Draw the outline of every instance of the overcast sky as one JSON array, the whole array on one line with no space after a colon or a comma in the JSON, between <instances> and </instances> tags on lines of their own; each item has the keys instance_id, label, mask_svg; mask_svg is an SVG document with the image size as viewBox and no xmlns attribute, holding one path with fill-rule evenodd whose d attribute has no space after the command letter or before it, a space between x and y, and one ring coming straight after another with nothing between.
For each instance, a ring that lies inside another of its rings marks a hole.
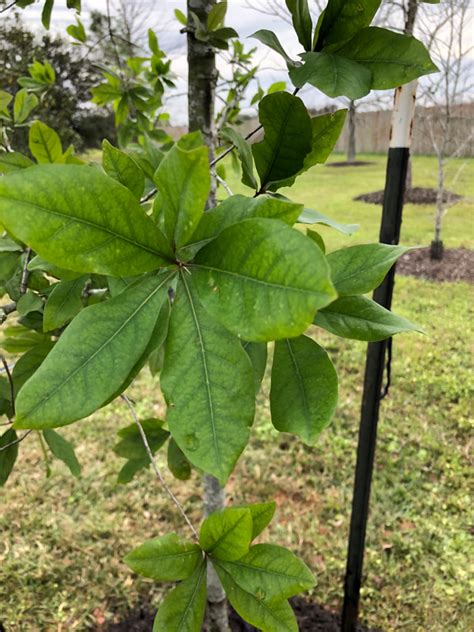
<instances>
[{"instance_id":1,"label":"overcast sky","mask_svg":"<svg viewBox=\"0 0 474 632\"><path fill-rule=\"evenodd\" d=\"M230 0L226 24L235 28L248 47L257 46L256 61L260 67L259 78L264 87L270 86L273 82L288 79L283 60L276 54L255 40L247 39L253 32L263 28L275 31L287 52L294 57L302 50L290 25L280 18L268 16L248 8L246 0ZM185 12L186 0L134 0L140 4L147 13L151 7L150 25L158 32L161 46L170 56L173 62L172 69L179 78L177 93L183 93L186 89L187 64L186 63L185 36L179 33L181 26L174 17L174 9L178 8ZM65 27L74 21L74 12L66 9L66 0L56 0L52 20L52 28L64 33ZM173 99L169 106L173 124L183 124L186 120L186 98L182 96ZM319 107L328 103L328 99L313 88L306 88L302 95L308 106ZM83 0L83 10L81 18L87 26L89 11L93 9L106 12L106 0ZM42 2L37 6L33 5L25 10L24 15L30 24L37 28L41 28L39 18ZM435 22L437 9L436 5L425 4L423 10L432 12ZM225 62L219 60L219 68L224 77L228 71ZM471 30L467 35L473 45L473 34ZM253 0L254 4L261 4L260 0ZM389 98L386 103L391 103Z\"/></svg>"}]
</instances>

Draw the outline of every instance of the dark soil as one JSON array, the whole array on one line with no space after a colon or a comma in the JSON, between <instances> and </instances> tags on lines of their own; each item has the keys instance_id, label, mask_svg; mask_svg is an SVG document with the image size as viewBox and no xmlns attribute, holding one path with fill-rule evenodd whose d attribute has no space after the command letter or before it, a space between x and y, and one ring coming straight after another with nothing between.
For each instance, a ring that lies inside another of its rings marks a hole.
<instances>
[{"instance_id":1,"label":"dark soil","mask_svg":"<svg viewBox=\"0 0 474 632\"><path fill-rule=\"evenodd\" d=\"M340 617L336 614L325 609L314 603L309 602L301 598L290 600L297 617L300 632L340 632ZM94 628L94 632L148 632L152 630L155 612L143 607L134 611L117 623L107 624ZM230 619L232 632L257 632L256 628L246 623L230 608ZM377 630L358 625L357 632L375 632Z\"/></svg>"},{"instance_id":2,"label":"dark soil","mask_svg":"<svg viewBox=\"0 0 474 632\"><path fill-rule=\"evenodd\" d=\"M430 188L414 187L407 190L405 194L405 203L422 204L435 204L437 197L437 190ZM383 190L362 194L354 198L354 200L374 204L382 205L384 200L384 190ZM448 204L453 204L462 199L462 196L445 190L444 195L444 202Z\"/></svg>"},{"instance_id":3,"label":"dark soil","mask_svg":"<svg viewBox=\"0 0 474 632\"><path fill-rule=\"evenodd\" d=\"M462 248L452 249L445 249L442 261L435 261L430 259L430 248L422 248L409 251L401 257L397 265L397 273L435 281L465 281L470 283L474 283L474 250L470 250Z\"/></svg>"},{"instance_id":4,"label":"dark soil","mask_svg":"<svg viewBox=\"0 0 474 632\"><path fill-rule=\"evenodd\" d=\"M361 161L355 160L357 161L343 161L327 163L326 164L327 167L337 167L335 168L344 167L352 167L365 166L374 164L373 162L365 161Z\"/></svg>"}]
</instances>

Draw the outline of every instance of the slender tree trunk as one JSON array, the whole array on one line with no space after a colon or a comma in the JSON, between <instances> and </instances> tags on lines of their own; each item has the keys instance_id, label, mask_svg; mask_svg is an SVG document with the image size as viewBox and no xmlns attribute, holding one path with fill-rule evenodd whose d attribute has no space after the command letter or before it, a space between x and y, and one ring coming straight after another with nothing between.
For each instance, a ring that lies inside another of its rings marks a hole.
<instances>
[{"instance_id":1,"label":"slender tree trunk","mask_svg":"<svg viewBox=\"0 0 474 632\"><path fill-rule=\"evenodd\" d=\"M413 177L412 160L411 156L410 156L407 168L406 183L405 188L407 192L413 188Z\"/></svg>"},{"instance_id":2,"label":"slender tree trunk","mask_svg":"<svg viewBox=\"0 0 474 632\"><path fill-rule=\"evenodd\" d=\"M195 131L200 130L203 134L205 141L209 148L210 160L214 158L216 137L215 124L215 97L217 78L216 62L214 50L207 44L196 39L192 31L193 21L188 19L188 103L189 131ZM218 577L213 568L209 565L208 576L208 604L205 628L208 632L230 632L229 627L226 596ZM225 493L217 479L209 475L205 475L203 480L204 492L204 512L206 516L215 511L223 508L225 504ZM217 0L187 0L188 16L192 10L199 18L201 22L205 24L210 11L215 4ZM207 205L208 209L214 207L216 202L216 182L214 177Z\"/></svg>"},{"instance_id":3,"label":"slender tree trunk","mask_svg":"<svg viewBox=\"0 0 474 632\"><path fill-rule=\"evenodd\" d=\"M445 179L444 166L444 160L442 156L438 156L438 185L435 220L435 230L434 239L431 244L430 253L431 260L442 260L444 252L443 244L441 237L442 221L445 209L444 194L444 183Z\"/></svg>"},{"instance_id":4,"label":"slender tree trunk","mask_svg":"<svg viewBox=\"0 0 474 632\"><path fill-rule=\"evenodd\" d=\"M355 136L356 126L355 118L356 112L355 104L354 100L351 100L349 105L348 118L348 141L347 158L347 162L351 163L355 161L356 157L356 140Z\"/></svg>"}]
</instances>

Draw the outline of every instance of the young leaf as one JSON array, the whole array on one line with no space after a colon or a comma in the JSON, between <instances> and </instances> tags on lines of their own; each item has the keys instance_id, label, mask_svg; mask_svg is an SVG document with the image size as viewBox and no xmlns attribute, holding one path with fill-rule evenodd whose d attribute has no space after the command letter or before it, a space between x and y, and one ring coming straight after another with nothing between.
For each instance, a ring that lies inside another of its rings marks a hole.
<instances>
[{"instance_id":1,"label":"young leaf","mask_svg":"<svg viewBox=\"0 0 474 632\"><path fill-rule=\"evenodd\" d=\"M145 177L142 170L130 156L124 152L114 147L107 141L107 140L103 140L103 156L102 160L104 169L109 176L123 185L131 191L139 201L143 194L145 183Z\"/></svg>"},{"instance_id":2,"label":"young leaf","mask_svg":"<svg viewBox=\"0 0 474 632\"><path fill-rule=\"evenodd\" d=\"M207 28L208 32L215 31L220 28L224 25L225 18L227 10L227 1L222 1L224 2L219 2L214 5L208 15L207 24Z\"/></svg>"},{"instance_id":3,"label":"young leaf","mask_svg":"<svg viewBox=\"0 0 474 632\"><path fill-rule=\"evenodd\" d=\"M188 460L175 441L171 438L168 444L168 451L167 458L168 466L174 477L180 480L188 480L191 476L191 466Z\"/></svg>"},{"instance_id":4,"label":"young leaf","mask_svg":"<svg viewBox=\"0 0 474 632\"><path fill-rule=\"evenodd\" d=\"M378 287L399 257L409 249L402 246L382 244L367 244L340 249L330 253L327 258L331 271L331 278L339 296L349 296L368 293Z\"/></svg>"},{"instance_id":5,"label":"young leaf","mask_svg":"<svg viewBox=\"0 0 474 632\"><path fill-rule=\"evenodd\" d=\"M397 87L421 76L432 73L438 70L430 58L428 51L422 43L413 37L397 33L378 27L368 27L363 29L351 40L339 50L338 54L361 65L372 73L371 88L383 90Z\"/></svg>"},{"instance_id":6,"label":"young leaf","mask_svg":"<svg viewBox=\"0 0 474 632\"><path fill-rule=\"evenodd\" d=\"M179 9L175 9L174 12L176 18L182 25L186 26L187 24L187 19L185 14L180 10Z\"/></svg>"},{"instance_id":7,"label":"young leaf","mask_svg":"<svg viewBox=\"0 0 474 632\"><path fill-rule=\"evenodd\" d=\"M251 146L244 138L241 134L229 127L225 127L221 132L221 136L232 143L236 147L242 167L242 183L257 191L258 185L254 173L254 164Z\"/></svg>"},{"instance_id":8,"label":"young leaf","mask_svg":"<svg viewBox=\"0 0 474 632\"><path fill-rule=\"evenodd\" d=\"M146 460L148 456L138 425L134 423L119 431L118 436L122 439L114 446L113 450L117 455L131 460ZM150 448L153 454L165 443L169 436L169 433L163 429L163 422L156 419L145 419L140 422L145 433Z\"/></svg>"},{"instance_id":9,"label":"young leaf","mask_svg":"<svg viewBox=\"0 0 474 632\"><path fill-rule=\"evenodd\" d=\"M150 276L131 287L121 295L104 303L94 305L83 310L68 327L38 370L19 392L16 403L17 418L15 427L41 429L63 426L87 416L102 406L123 383L148 344L157 320L158 313L167 296L170 275Z\"/></svg>"},{"instance_id":10,"label":"young leaf","mask_svg":"<svg viewBox=\"0 0 474 632\"><path fill-rule=\"evenodd\" d=\"M323 18L320 26L318 40L315 48L316 52L328 47L332 50L336 49L359 32L363 28L369 26L377 11L381 3L381 0L365 0L363 3L358 0L329 0L323 14Z\"/></svg>"},{"instance_id":11,"label":"young leaf","mask_svg":"<svg viewBox=\"0 0 474 632\"><path fill-rule=\"evenodd\" d=\"M368 94L372 86L372 74L369 68L341 55L339 50L337 54L323 52L317 53L310 52L302 55L303 65L290 70L290 77L296 87L302 87L308 82L330 97L346 96L353 100L361 98Z\"/></svg>"},{"instance_id":12,"label":"young leaf","mask_svg":"<svg viewBox=\"0 0 474 632\"><path fill-rule=\"evenodd\" d=\"M300 42L306 51L312 50L312 23L307 0L285 0L286 5L292 16L293 25Z\"/></svg>"},{"instance_id":13,"label":"young leaf","mask_svg":"<svg viewBox=\"0 0 474 632\"><path fill-rule=\"evenodd\" d=\"M124 558L124 562L137 574L159 581L178 581L190 577L203 560L202 552L199 546L190 542L183 540L174 533L149 540L136 548Z\"/></svg>"},{"instance_id":14,"label":"young leaf","mask_svg":"<svg viewBox=\"0 0 474 632\"><path fill-rule=\"evenodd\" d=\"M268 544L259 544L251 547L247 554L234 561L226 561L216 560L215 565L226 571L240 588L260 599L264 602L279 601L289 598L314 586L315 580L308 567L289 550L279 546Z\"/></svg>"},{"instance_id":15,"label":"young leaf","mask_svg":"<svg viewBox=\"0 0 474 632\"><path fill-rule=\"evenodd\" d=\"M206 605L207 594L206 581L206 565L203 561L196 569L193 574L182 582L167 595L160 607L154 622L153 632L197 632L202 629Z\"/></svg>"},{"instance_id":16,"label":"young leaf","mask_svg":"<svg viewBox=\"0 0 474 632\"><path fill-rule=\"evenodd\" d=\"M88 277L82 276L77 279L69 281L62 281L54 285L45 305L43 320L43 331L46 332L54 330L62 326L71 320L79 313L83 306L81 298L87 278Z\"/></svg>"},{"instance_id":17,"label":"young leaf","mask_svg":"<svg viewBox=\"0 0 474 632\"><path fill-rule=\"evenodd\" d=\"M310 445L314 444L319 434L329 423L335 411L338 398L338 381L335 369L326 351L310 338L305 336L276 342L272 370L271 394L270 395L272 422L278 431L296 434L302 438L304 442Z\"/></svg>"},{"instance_id":18,"label":"young leaf","mask_svg":"<svg viewBox=\"0 0 474 632\"><path fill-rule=\"evenodd\" d=\"M338 336L346 338L372 342L383 340L399 333L410 331L422 331L419 327L405 319L394 314L370 299L363 296L349 296L340 298L317 314L314 321L315 324Z\"/></svg>"},{"instance_id":19,"label":"young leaf","mask_svg":"<svg viewBox=\"0 0 474 632\"><path fill-rule=\"evenodd\" d=\"M201 301L207 310L227 328L247 341L265 341L297 336L303 332L312 320L316 311L331 302L336 296L329 278L329 270L324 256L316 245L305 236L279 221L258 218L247 220L229 227L197 254L192 272Z\"/></svg>"},{"instance_id":20,"label":"young leaf","mask_svg":"<svg viewBox=\"0 0 474 632\"><path fill-rule=\"evenodd\" d=\"M209 517L204 520L200 530L199 540L201 548L209 554L220 560L227 561L237 560L247 553L249 549L252 537L253 527L252 516L249 508L235 508L231 507L219 512L212 513Z\"/></svg>"},{"instance_id":21,"label":"young leaf","mask_svg":"<svg viewBox=\"0 0 474 632\"><path fill-rule=\"evenodd\" d=\"M267 360L267 347L266 343L242 342L243 347L250 359L254 370L255 384L256 394L258 394L265 373Z\"/></svg>"},{"instance_id":22,"label":"young leaf","mask_svg":"<svg viewBox=\"0 0 474 632\"><path fill-rule=\"evenodd\" d=\"M210 187L210 175L208 159L208 149L204 146L191 150L185 150L176 144L167 154L156 171L154 179L159 191L158 195L155 201L155 213L169 242L176 248L183 246L191 237L203 214Z\"/></svg>"},{"instance_id":23,"label":"young leaf","mask_svg":"<svg viewBox=\"0 0 474 632\"><path fill-rule=\"evenodd\" d=\"M268 95L259 103L259 119L265 131L264 140L251 146L257 170L260 177L262 192L271 185L286 179L298 173L303 166L305 157L311 150L311 120L302 100L285 92Z\"/></svg>"},{"instance_id":24,"label":"young leaf","mask_svg":"<svg viewBox=\"0 0 474 632\"><path fill-rule=\"evenodd\" d=\"M164 238L152 220L147 217L133 195L123 187L96 169L71 165L48 165L25 170L0 178L0 222L18 239L26 243L49 262L70 270L118 276L131 276L155 269L166 264L164 257L170 254Z\"/></svg>"},{"instance_id":25,"label":"young leaf","mask_svg":"<svg viewBox=\"0 0 474 632\"><path fill-rule=\"evenodd\" d=\"M343 224L317 211L310 209L304 209L298 219L298 222L309 225L320 224L330 227L346 235L351 235L357 231L359 227L357 224Z\"/></svg>"},{"instance_id":26,"label":"young leaf","mask_svg":"<svg viewBox=\"0 0 474 632\"><path fill-rule=\"evenodd\" d=\"M64 462L71 472L72 475L76 477L80 477L81 471L81 467L78 461L72 444L52 429L47 429L42 432L45 440L55 457Z\"/></svg>"},{"instance_id":27,"label":"young leaf","mask_svg":"<svg viewBox=\"0 0 474 632\"><path fill-rule=\"evenodd\" d=\"M14 443L18 438L16 432L10 427L0 438L0 487L4 486L8 479L12 471L18 455L18 443ZM10 447L6 448L7 444Z\"/></svg>"},{"instance_id":28,"label":"young leaf","mask_svg":"<svg viewBox=\"0 0 474 632\"><path fill-rule=\"evenodd\" d=\"M30 114L37 106L39 102L36 96L28 93L27 89L21 89L15 94L14 109L14 120L16 125L19 125L25 122Z\"/></svg>"},{"instance_id":29,"label":"young leaf","mask_svg":"<svg viewBox=\"0 0 474 632\"><path fill-rule=\"evenodd\" d=\"M35 162L34 164L29 158L18 152L0 152L0 173L5 175L23 169L34 166Z\"/></svg>"},{"instance_id":30,"label":"young leaf","mask_svg":"<svg viewBox=\"0 0 474 632\"><path fill-rule=\"evenodd\" d=\"M173 306L165 350L165 357L161 377L161 387L168 404L167 420L172 436L191 463L225 482L248 441L249 429L254 417L255 397L253 370L249 360L239 341L208 314L199 303L192 281L183 275L177 289L177 295Z\"/></svg>"},{"instance_id":31,"label":"young leaf","mask_svg":"<svg viewBox=\"0 0 474 632\"><path fill-rule=\"evenodd\" d=\"M38 163L55 163L59 164L64 163L64 157L61 142L57 133L52 129L40 121L36 121L30 126L29 137L29 147L32 154L36 159Z\"/></svg>"},{"instance_id":32,"label":"young leaf","mask_svg":"<svg viewBox=\"0 0 474 632\"><path fill-rule=\"evenodd\" d=\"M298 632L298 625L293 611L287 600L279 601L266 601L265 596L262 591L258 591L257 594L253 594L243 589L235 582L230 574L219 565L215 567L230 603L239 615L247 622L261 630L268 632Z\"/></svg>"}]
</instances>

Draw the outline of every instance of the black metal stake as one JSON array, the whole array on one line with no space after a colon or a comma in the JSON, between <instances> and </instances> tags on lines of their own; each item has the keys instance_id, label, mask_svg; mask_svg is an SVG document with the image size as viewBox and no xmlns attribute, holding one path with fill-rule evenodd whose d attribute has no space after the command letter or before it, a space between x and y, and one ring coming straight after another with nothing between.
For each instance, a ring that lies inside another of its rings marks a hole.
<instances>
[{"instance_id":1,"label":"black metal stake","mask_svg":"<svg viewBox=\"0 0 474 632\"><path fill-rule=\"evenodd\" d=\"M380 403L383 396L382 386L388 341L368 344L358 444L346 572L344 590L344 599L341 628L342 632L355 632L357 628L361 582L362 578L366 531L368 519L370 494L375 453ZM398 244L401 230L406 178L409 159L409 149L413 120L416 83L397 89L391 135L391 145L388 156L384 202L379 240L383 243ZM374 293L374 300L388 309L391 307L395 275L394 267L379 288Z\"/></svg>"}]
</instances>

